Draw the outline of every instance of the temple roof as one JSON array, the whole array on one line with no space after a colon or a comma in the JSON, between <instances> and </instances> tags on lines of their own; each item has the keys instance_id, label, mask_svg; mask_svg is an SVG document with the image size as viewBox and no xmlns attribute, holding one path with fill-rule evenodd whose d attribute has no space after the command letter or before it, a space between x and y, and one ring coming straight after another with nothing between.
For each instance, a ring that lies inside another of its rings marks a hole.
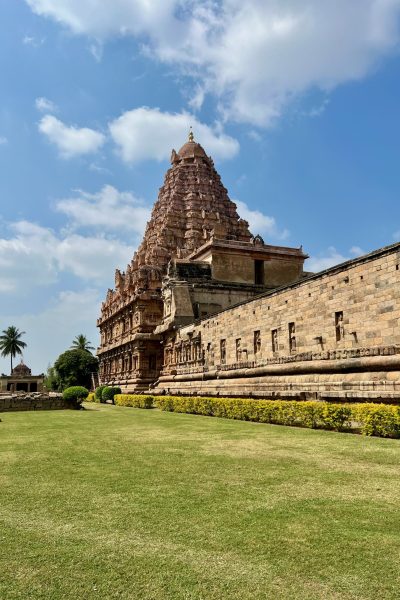
<instances>
[{"instance_id":1,"label":"temple roof","mask_svg":"<svg viewBox=\"0 0 400 600\"><path fill-rule=\"evenodd\" d=\"M119 302L126 298L141 297L148 291L160 294L162 278L166 273L168 264L172 258L183 259L213 237L240 242L249 242L252 238L247 222L239 217L235 203L231 201L212 160L201 145L194 141L194 132L190 131L188 140L180 149L178 153L172 150L171 167L166 174L142 241L125 272L116 271L115 289L108 292L103 309Z\"/></svg>"},{"instance_id":2,"label":"temple roof","mask_svg":"<svg viewBox=\"0 0 400 600\"><path fill-rule=\"evenodd\" d=\"M179 157L183 159L187 158L191 158L198 157L207 158L207 154L203 148L199 143L192 141L188 141L181 147L178 153Z\"/></svg>"},{"instance_id":3,"label":"temple roof","mask_svg":"<svg viewBox=\"0 0 400 600\"><path fill-rule=\"evenodd\" d=\"M28 366L24 364L22 360L21 361L17 366L13 368L12 373L12 375L25 376L30 376L31 374L31 370Z\"/></svg>"}]
</instances>

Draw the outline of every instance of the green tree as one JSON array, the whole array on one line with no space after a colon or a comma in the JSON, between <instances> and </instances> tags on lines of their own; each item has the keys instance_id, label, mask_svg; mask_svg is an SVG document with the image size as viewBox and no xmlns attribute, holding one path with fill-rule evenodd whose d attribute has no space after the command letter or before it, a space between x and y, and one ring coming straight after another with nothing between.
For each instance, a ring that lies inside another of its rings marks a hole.
<instances>
[{"instance_id":1,"label":"green tree","mask_svg":"<svg viewBox=\"0 0 400 600\"><path fill-rule=\"evenodd\" d=\"M0 337L0 348L2 357L10 356L11 364L11 374L13 369L13 358L18 354L22 355L22 349L26 347L26 343L19 338L26 333L20 331L14 326L9 326L7 329L2 331L2 335Z\"/></svg>"},{"instance_id":2,"label":"green tree","mask_svg":"<svg viewBox=\"0 0 400 600\"><path fill-rule=\"evenodd\" d=\"M47 369L47 373L44 380L44 384L47 390L57 391L59 388L59 379L54 367L49 364Z\"/></svg>"},{"instance_id":3,"label":"green tree","mask_svg":"<svg viewBox=\"0 0 400 600\"><path fill-rule=\"evenodd\" d=\"M54 363L54 368L59 390L63 390L68 387L75 386L83 386L91 389L91 374L97 372L98 368L98 359L87 350L77 349L70 349L61 354Z\"/></svg>"},{"instance_id":4,"label":"green tree","mask_svg":"<svg viewBox=\"0 0 400 600\"><path fill-rule=\"evenodd\" d=\"M78 334L74 339L71 346L71 349L77 349L84 350L90 352L95 349L85 335L81 334Z\"/></svg>"}]
</instances>

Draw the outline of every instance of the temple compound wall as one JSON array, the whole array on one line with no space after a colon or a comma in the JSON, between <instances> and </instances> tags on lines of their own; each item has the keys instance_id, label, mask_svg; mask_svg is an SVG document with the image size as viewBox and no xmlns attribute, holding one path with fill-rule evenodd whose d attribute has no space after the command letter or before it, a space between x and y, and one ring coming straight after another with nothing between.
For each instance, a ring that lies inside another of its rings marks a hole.
<instances>
[{"instance_id":1,"label":"temple compound wall","mask_svg":"<svg viewBox=\"0 0 400 600\"><path fill-rule=\"evenodd\" d=\"M396 244L269 292L231 308L166 333L164 343L164 366L155 389L160 393L210 394L304 399L400 401L400 244Z\"/></svg>"}]
</instances>

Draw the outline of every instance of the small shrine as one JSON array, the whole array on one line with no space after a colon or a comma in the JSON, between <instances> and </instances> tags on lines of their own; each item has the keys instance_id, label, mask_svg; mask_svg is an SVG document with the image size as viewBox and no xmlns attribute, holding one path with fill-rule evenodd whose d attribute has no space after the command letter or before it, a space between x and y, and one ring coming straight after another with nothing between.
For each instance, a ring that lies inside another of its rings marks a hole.
<instances>
[{"instance_id":1,"label":"small shrine","mask_svg":"<svg viewBox=\"0 0 400 600\"><path fill-rule=\"evenodd\" d=\"M43 391L44 381L44 374L36 375L32 375L31 370L28 366L24 364L22 360L17 366L12 369L11 375L2 374L0 378L0 392L39 392Z\"/></svg>"}]
</instances>

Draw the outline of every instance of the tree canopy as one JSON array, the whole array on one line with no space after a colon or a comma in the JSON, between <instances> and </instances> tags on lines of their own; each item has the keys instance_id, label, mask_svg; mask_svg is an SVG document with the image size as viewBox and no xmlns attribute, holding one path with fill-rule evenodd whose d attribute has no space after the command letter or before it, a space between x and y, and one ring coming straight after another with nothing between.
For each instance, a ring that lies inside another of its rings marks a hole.
<instances>
[{"instance_id":1,"label":"tree canopy","mask_svg":"<svg viewBox=\"0 0 400 600\"><path fill-rule=\"evenodd\" d=\"M91 389L91 374L98 371L98 359L86 350L76 348L68 350L61 354L54 363L55 378L54 385L60 390L73 386L83 386Z\"/></svg>"},{"instance_id":2,"label":"tree canopy","mask_svg":"<svg viewBox=\"0 0 400 600\"><path fill-rule=\"evenodd\" d=\"M22 355L22 350L26 347L26 343L20 339L25 333L24 331L20 331L14 326L9 326L8 328L2 331L2 335L0 337L0 348L2 357L10 356L11 364L11 373L13 369L13 358L18 354Z\"/></svg>"},{"instance_id":3,"label":"tree canopy","mask_svg":"<svg viewBox=\"0 0 400 600\"><path fill-rule=\"evenodd\" d=\"M71 346L71 349L75 349L84 350L90 352L95 349L91 344L91 343L85 335L81 334L78 334L74 339Z\"/></svg>"}]
</instances>

